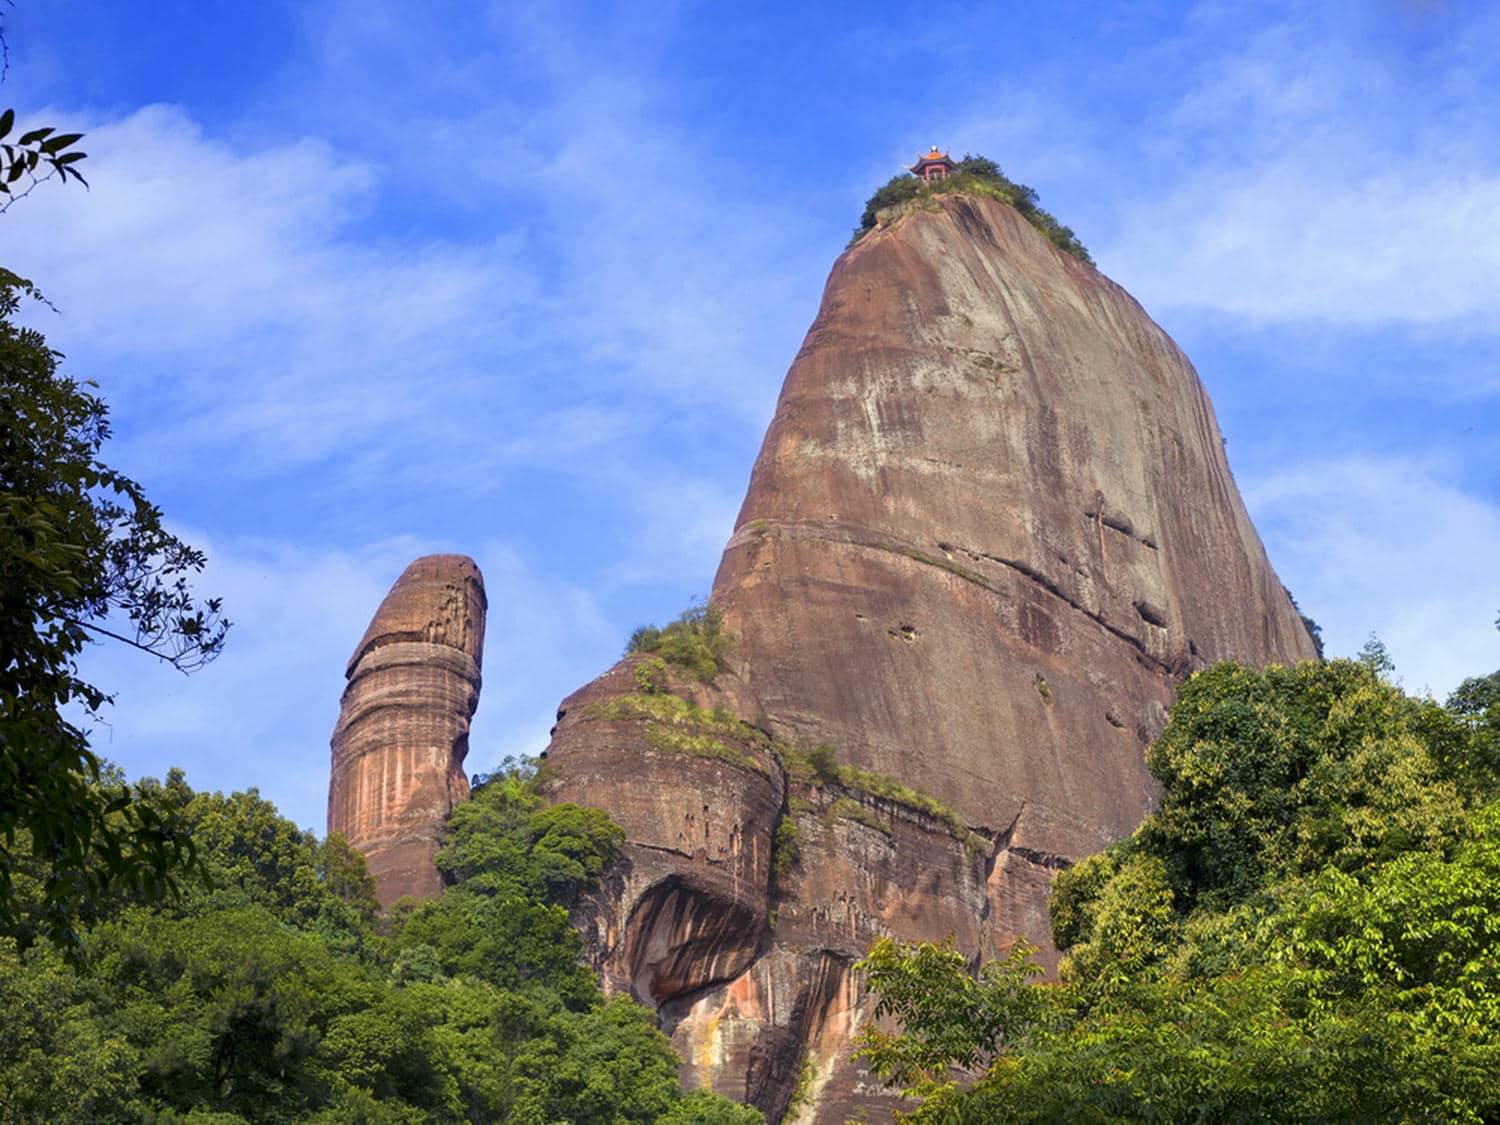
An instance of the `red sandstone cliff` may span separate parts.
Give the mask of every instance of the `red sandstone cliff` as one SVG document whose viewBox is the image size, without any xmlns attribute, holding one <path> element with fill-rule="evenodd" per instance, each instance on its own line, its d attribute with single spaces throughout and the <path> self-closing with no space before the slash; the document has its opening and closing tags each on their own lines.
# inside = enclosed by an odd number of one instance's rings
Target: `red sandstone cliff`
<svg viewBox="0 0 1500 1125">
<path fill-rule="evenodd" d="M 992 200 L 948 194 L 868 235 L 835 264 L 819 314 L 788 376 L 711 598 L 737 640 L 731 667 L 708 686 L 674 675 L 669 686 L 702 709 L 677 713 L 641 697 L 634 656 L 565 700 L 549 751 L 555 798 L 604 807 L 628 832 L 627 860 L 579 920 L 605 981 L 656 1007 L 685 1060 L 684 1077 L 782 1116 L 799 1082 L 810 1105 L 797 1120 L 841 1121 L 858 1106 L 883 1118 L 891 1101 L 848 1060 L 848 1036 L 869 1011 L 848 968 L 877 935 L 936 940 L 953 933 L 964 950 L 988 956 L 1022 935 L 1049 951 L 1045 897 L 1055 869 L 1131 832 L 1154 798 L 1142 754 L 1183 676 L 1219 658 L 1261 664 L 1313 657 L 1312 645 L 1267 560 L 1233 483 L 1211 407 L 1187 359 L 1123 289 L 1047 242 L 1011 208 Z M 810 774 L 798 747 L 833 745 L 843 772 Z M 934 799 L 901 797 L 895 781 Z"/>
<path fill-rule="evenodd" d="M 382 906 L 406 894 L 426 896 L 441 891 L 442 881 L 433 863 L 441 828 L 454 805 L 468 798 L 469 788 L 463 769 L 470 720 L 478 700 L 486 605 L 482 576 L 472 559 L 455 554 L 422 557 L 407 567 L 385 598 L 348 663 L 340 716 L 333 734 L 328 826 L 365 854 Z"/>
</svg>

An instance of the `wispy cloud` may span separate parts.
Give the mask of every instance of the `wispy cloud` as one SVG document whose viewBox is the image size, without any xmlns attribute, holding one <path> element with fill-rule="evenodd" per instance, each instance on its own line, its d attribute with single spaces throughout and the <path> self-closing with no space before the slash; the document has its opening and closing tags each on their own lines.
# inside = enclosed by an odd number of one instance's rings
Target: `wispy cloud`
<svg viewBox="0 0 1500 1125">
<path fill-rule="evenodd" d="M 1306 611 L 1321 623 L 1331 655 L 1353 656 L 1373 630 L 1388 645 L 1410 691 L 1429 689 L 1441 698 L 1465 677 L 1486 674 L 1500 667 L 1500 636 L 1493 624 L 1500 607 L 1500 575 L 1493 562 L 1500 554 L 1500 504 L 1449 485 L 1424 465 L 1407 461 L 1366 458 L 1305 464 L 1269 476 L 1246 491 L 1246 499 L 1282 575 Z"/>
<path fill-rule="evenodd" d="M 207 138 L 180 109 L 153 105 L 114 122 L 88 126 L 93 192 L 53 191 L 26 201 L 7 248 L 11 261 L 36 278 L 67 314 L 41 323 L 84 372 L 108 371 L 108 395 L 155 464 L 178 469 L 212 460 L 221 473 L 260 474 L 298 468 L 374 446 L 400 431 L 416 442 L 430 440 L 443 421 L 442 398 L 472 406 L 469 379 L 487 342 L 506 330 L 529 293 L 519 237 L 501 234 L 483 246 L 399 245 L 349 241 L 344 229 L 374 189 L 371 171 L 310 140 L 267 151 L 244 152 Z M 461 377 L 439 391 L 444 376 L 456 369 Z"/>
<path fill-rule="evenodd" d="M 1142 181 L 1146 189 L 1123 210 L 1118 234 L 1100 256 L 1150 307 L 1205 306 L 1257 321 L 1463 322 L 1488 332 L 1500 325 L 1500 230 L 1489 219 L 1500 205 L 1500 153 L 1490 129 L 1472 117 L 1460 91 L 1494 74 L 1495 60 L 1465 47 L 1496 36 L 1494 17 L 1476 12 L 1446 19 L 1439 39 L 1425 49 L 1383 55 L 1380 37 L 1415 34 L 1413 28 L 1369 28 L 1369 16 L 1342 4 L 1269 18 L 1250 27 L 1238 52 L 1207 52 L 1196 62 L 1197 73 L 1168 113 L 1148 130 L 1145 143 L 1157 167 Z M 1210 22 L 1214 36 L 1226 30 L 1221 19 Z"/>
</svg>

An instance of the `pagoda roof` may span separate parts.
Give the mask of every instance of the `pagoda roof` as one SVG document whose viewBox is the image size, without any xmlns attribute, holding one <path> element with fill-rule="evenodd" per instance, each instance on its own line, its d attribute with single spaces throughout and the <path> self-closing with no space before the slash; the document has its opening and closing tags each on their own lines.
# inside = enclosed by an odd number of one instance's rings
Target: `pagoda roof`
<svg viewBox="0 0 1500 1125">
<path fill-rule="evenodd" d="M 909 171 L 916 173 L 932 165 L 942 165 L 950 169 L 957 167 L 957 162 L 951 159 L 948 153 L 940 151 L 935 144 L 925 156 L 919 153 L 917 163 L 908 167 Z"/>
</svg>

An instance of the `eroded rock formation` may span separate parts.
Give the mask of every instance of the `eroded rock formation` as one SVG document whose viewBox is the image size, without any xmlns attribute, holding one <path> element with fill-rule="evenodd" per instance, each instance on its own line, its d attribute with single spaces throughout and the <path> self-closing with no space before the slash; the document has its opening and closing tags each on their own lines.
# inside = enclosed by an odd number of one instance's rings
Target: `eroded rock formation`
<svg viewBox="0 0 1500 1125">
<path fill-rule="evenodd" d="M 684 1081 L 756 1103 L 777 1121 L 798 1093 L 798 1120 L 841 1121 L 858 1107 L 882 1119 L 892 1102 L 849 1061 L 848 1038 L 870 1009 L 848 969 L 874 938 L 955 939 L 971 955 L 993 956 L 1021 936 L 1049 950 L 1045 899 L 1054 870 L 1131 832 L 1154 799 L 1143 756 L 1182 677 L 1210 661 L 1290 662 L 1315 653 L 1266 557 L 1232 481 L 1211 407 L 1187 359 L 1127 293 L 1090 267 L 1056 250 L 1006 204 L 949 194 L 870 233 L 836 263 L 818 316 L 789 374 L 711 596 L 737 641 L 730 667 L 709 686 L 675 674 L 665 686 L 696 706 L 674 710 L 642 688 L 641 657 L 629 658 L 564 702 L 549 750 L 554 798 L 604 807 L 628 832 L 627 860 L 578 919 L 606 982 L 657 1008 L 684 1059 Z M 832 745 L 838 765 L 811 770 L 807 748 Z"/>
<path fill-rule="evenodd" d="M 483 579 L 474 561 L 462 555 L 431 555 L 410 564 L 387 595 L 349 661 L 339 720 L 334 730 L 327 831 L 342 833 L 351 845 L 364 853 L 383 906 L 404 895 L 430 896 L 442 888 L 433 862 L 440 830 L 453 806 L 469 796 L 464 766 L 470 720 L 478 701 L 486 606 Z"/>
</svg>

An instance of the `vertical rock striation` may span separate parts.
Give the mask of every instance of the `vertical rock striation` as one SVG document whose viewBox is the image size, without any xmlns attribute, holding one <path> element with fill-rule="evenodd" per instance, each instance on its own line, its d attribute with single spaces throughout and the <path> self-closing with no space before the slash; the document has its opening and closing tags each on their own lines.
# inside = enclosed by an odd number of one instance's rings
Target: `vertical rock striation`
<svg viewBox="0 0 1500 1125">
<path fill-rule="evenodd" d="M 478 702 L 486 604 L 482 577 L 474 561 L 462 555 L 431 555 L 410 564 L 386 596 L 348 663 L 340 716 L 333 734 L 328 826 L 365 855 L 382 906 L 404 895 L 428 896 L 441 890 L 441 880 L 433 862 L 441 829 L 454 804 L 467 798 L 469 790 L 464 769 L 470 719 Z"/>
<path fill-rule="evenodd" d="M 885 1117 L 891 1101 L 849 1061 L 848 1038 L 869 1011 L 849 967 L 876 936 L 936 940 L 951 934 L 970 955 L 988 956 L 1025 937 L 1051 962 L 1045 900 L 1055 870 L 1130 833 L 1155 799 L 1142 751 L 1162 725 L 1176 685 L 1196 668 L 1223 658 L 1259 665 L 1313 657 L 1313 646 L 1268 562 L 1231 477 L 1211 407 L 1186 357 L 1123 289 L 1048 243 L 1011 208 L 994 200 L 946 194 L 870 233 L 836 262 L 819 313 L 788 376 L 711 598 L 737 640 L 731 668 L 707 686 L 677 677 L 668 686 L 699 710 L 671 713 L 641 705 L 635 656 L 565 700 L 549 751 L 555 799 L 603 806 L 628 832 L 627 861 L 577 919 L 607 983 L 655 1006 L 684 1059 L 684 1080 L 756 1103 L 777 1121 L 798 1094 L 798 1120 L 841 1121 L 858 1108 Z M 809 770 L 806 747 L 832 745 L 837 767 Z"/>
</svg>

